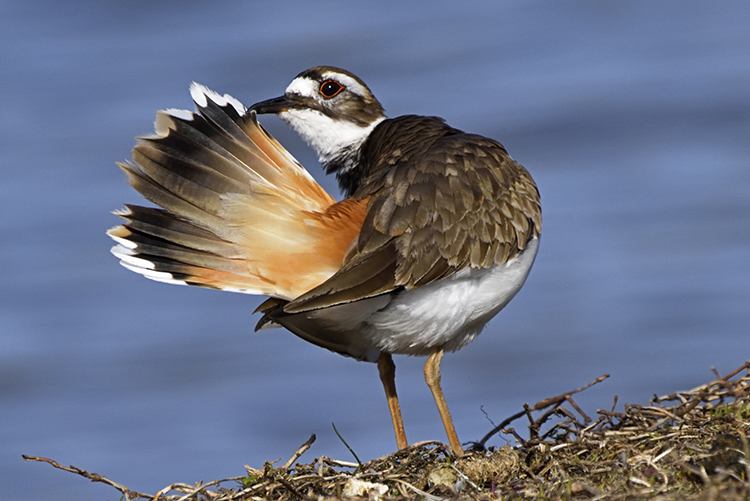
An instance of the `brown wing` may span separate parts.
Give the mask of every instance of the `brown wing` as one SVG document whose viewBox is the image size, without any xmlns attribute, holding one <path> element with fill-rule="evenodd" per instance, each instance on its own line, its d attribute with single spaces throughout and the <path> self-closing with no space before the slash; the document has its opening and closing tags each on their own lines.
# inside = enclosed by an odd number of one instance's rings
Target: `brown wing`
<svg viewBox="0 0 750 501">
<path fill-rule="evenodd" d="M 200 86 L 194 86 L 192 90 L 199 113 L 174 110 L 157 113 L 156 136 L 141 139 L 133 151 L 134 164 L 121 164 L 130 184 L 146 198 L 162 208 L 130 206 L 117 213 L 127 222 L 107 232 L 120 244 L 112 249 L 127 268 L 156 280 L 291 299 L 322 283 L 339 269 L 349 245 L 358 233 L 365 215 L 367 199 L 349 200 L 338 203 L 322 189 L 297 161 L 260 127 L 253 113 L 246 116 L 243 106 L 228 96 L 220 96 Z"/>
<path fill-rule="evenodd" d="M 538 190 L 529 173 L 509 156 L 502 145 L 492 140 L 452 129 L 436 119 L 424 117 L 402 117 L 403 123 L 394 123 L 379 135 L 388 146 L 374 152 L 376 163 L 370 167 L 370 175 L 354 197 L 369 197 L 367 212 L 356 246 L 349 254 L 342 268 L 326 282 L 299 297 L 284 307 L 284 313 L 294 313 L 355 301 L 403 288 L 412 289 L 450 275 L 466 267 L 483 268 L 507 262 L 523 250 L 530 239 L 539 236 L 541 229 L 541 210 Z M 427 129 L 427 137 L 420 137 L 414 131 Z"/>
</svg>

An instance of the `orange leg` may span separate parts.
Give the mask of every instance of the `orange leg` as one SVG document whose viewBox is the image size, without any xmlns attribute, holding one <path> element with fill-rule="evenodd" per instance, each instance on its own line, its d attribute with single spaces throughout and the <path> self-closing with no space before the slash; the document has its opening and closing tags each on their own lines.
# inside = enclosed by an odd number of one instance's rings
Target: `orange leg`
<svg viewBox="0 0 750 501">
<path fill-rule="evenodd" d="M 395 365 L 390 354 L 386 353 L 381 353 L 378 360 L 378 368 L 381 381 L 384 387 L 395 432 L 397 443 L 399 450 L 406 448 L 408 444 L 405 433 L 399 403 L 395 385 Z"/>
<path fill-rule="evenodd" d="M 462 456 L 464 452 L 457 436 L 450 413 L 443 394 L 440 384 L 441 376 L 439 367 L 444 352 L 441 348 L 432 352 L 427 361 L 424 368 L 425 380 L 433 395 L 446 431 L 451 450 L 458 456 Z"/>
</svg>

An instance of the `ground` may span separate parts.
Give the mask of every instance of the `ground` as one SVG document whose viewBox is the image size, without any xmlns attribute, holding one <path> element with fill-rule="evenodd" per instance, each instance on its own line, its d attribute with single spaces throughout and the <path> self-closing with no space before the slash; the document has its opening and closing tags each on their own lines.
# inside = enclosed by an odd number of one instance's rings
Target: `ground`
<svg viewBox="0 0 750 501">
<path fill-rule="evenodd" d="M 283 465 L 267 463 L 259 470 L 246 465 L 247 475 L 198 485 L 172 484 L 153 495 L 136 492 L 123 485 L 76 467 L 65 467 L 48 458 L 27 457 L 111 486 L 121 492 L 125 500 L 204 501 L 353 499 L 550 500 L 638 500 L 750 500 L 750 451 L 747 437 L 750 433 L 750 361 L 732 373 L 692 390 L 655 398 L 647 405 L 628 405 L 623 413 L 600 410 L 596 419 L 589 418 L 576 404 L 572 396 L 603 380 L 604 376 L 579 389 L 538 402 L 504 421 L 463 457 L 457 458 L 440 442 L 424 442 L 368 463 L 337 461 L 322 456 L 307 464 L 296 462 L 314 440 L 314 436 Z M 485 441 L 500 432 L 517 444 L 512 447 L 484 450 Z M 528 421 L 528 438 L 524 438 L 509 424 L 524 416 Z"/>
</svg>

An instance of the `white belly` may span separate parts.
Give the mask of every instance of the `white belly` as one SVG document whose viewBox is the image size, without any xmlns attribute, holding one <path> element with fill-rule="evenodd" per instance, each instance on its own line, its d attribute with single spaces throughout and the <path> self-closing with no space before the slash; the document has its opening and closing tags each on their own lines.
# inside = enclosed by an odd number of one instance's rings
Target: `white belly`
<svg viewBox="0 0 750 501">
<path fill-rule="evenodd" d="M 538 248 L 539 239 L 532 239 L 522 253 L 510 262 L 487 269 L 464 269 L 454 275 L 421 287 L 392 295 L 388 294 L 360 301 L 286 317 L 283 323 L 289 330 L 311 342 L 356 358 L 375 362 L 381 351 L 393 354 L 428 355 L 438 346 L 448 351 L 458 350 L 473 340 L 481 331 L 486 323 L 493 317 L 513 298 L 523 285 L 533 264 Z"/>
<path fill-rule="evenodd" d="M 436 347 L 442 346 L 447 351 L 458 350 L 473 340 L 481 331 L 486 323 L 492 318 L 513 298 L 523 285 L 532 266 L 538 247 L 538 239 L 533 239 L 526 250 L 509 263 L 486 269 L 464 269 L 452 276 L 419 288 L 402 292 L 395 296 L 384 310 L 375 312 L 368 318 L 363 334 L 374 347 L 390 353 L 417 355 L 427 355 Z"/>
</svg>

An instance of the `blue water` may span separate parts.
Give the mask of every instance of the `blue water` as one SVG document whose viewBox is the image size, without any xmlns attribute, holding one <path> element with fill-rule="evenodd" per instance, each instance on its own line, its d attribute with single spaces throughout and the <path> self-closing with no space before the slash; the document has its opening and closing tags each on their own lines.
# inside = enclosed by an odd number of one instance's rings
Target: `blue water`
<svg viewBox="0 0 750 501">
<path fill-rule="evenodd" d="M 364 78 L 392 116 L 413 113 L 441 115 L 456 127 L 497 138 L 533 173 L 543 195 L 544 227 L 541 250 L 525 288 L 472 345 L 444 359 L 443 384 L 461 440 L 476 440 L 492 427 L 482 410 L 497 422 L 536 401 L 580 386 L 606 372 L 613 376 L 577 399 L 590 415 L 613 402 L 647 403 L 650 396 L 687 389 L 712 379 L 711 366 L 726 374 L 750 358 L 750 10 L 749 3 L 539 1 L 496 2 L 365 3 L 224 2 L 201 5 L 178 2 L 4 2 L 0 8 L 0 270 L 0 498 L 5 499 L 120 499 L 117 491 L 21 458 L 21 454 L 46 456 L 102 474 L 139 491 L 152 493 L 173 482 L 193 482 L 243 474 L 243 466 L 287 457 L 314 432 L 319 439 L 302 460 L 322 455 L 352 459 L 331 428 L 332 421 L 362 460 L 392 452 L 395 443 L 376 369 L 318 349 L 283 331 L 252 332 L 259 298 L 153 283 L 118 266 L 104 232 L 119 221 L 109 211 L 140 200 L 113 162 L 127 159 L 136 135 L 149 134 L 157 108 L 192 107 L 187 88 L 193 79 L 249 103 L 279 95 L 296 73 L 320 63 L 342 66 Z M 397 357 L 397 381 L 409 440 L 444 439 L 443 429 L 421 374 L 422 359 Z M 334 194 L 336 184 L 324 178 L 310 150 L 274 116 L 262 121 Z"/>
</svg>

